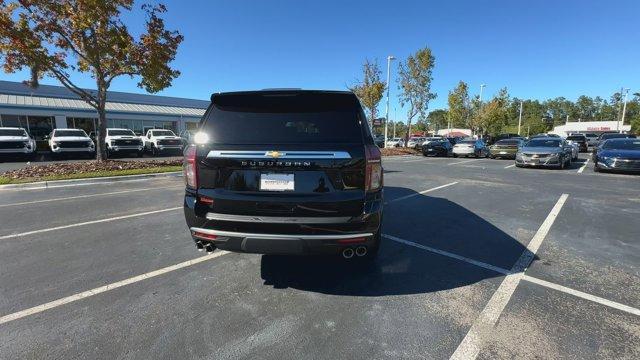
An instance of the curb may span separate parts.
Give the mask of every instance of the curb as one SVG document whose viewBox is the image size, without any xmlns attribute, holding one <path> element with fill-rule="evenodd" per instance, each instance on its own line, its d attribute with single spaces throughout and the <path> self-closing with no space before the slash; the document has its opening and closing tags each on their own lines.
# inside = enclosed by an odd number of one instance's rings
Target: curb
<svg viewBox="0 0 640 360">
<path fill-rule="evenodd" d="M 155 173 L 135 175 L 129 175 L 91 178 L 48 181 L 18 184 L 12 184 L 0 185 L 0 191 L 3 190 L 24 189 L 24 190 L 53 188 L 85 185 L 105 183 L 142 180 L 147 178 L 164 177 L 182 177 L 182 171 L 177 171 L 175 172 L 171 172 Z"/>
</svg>

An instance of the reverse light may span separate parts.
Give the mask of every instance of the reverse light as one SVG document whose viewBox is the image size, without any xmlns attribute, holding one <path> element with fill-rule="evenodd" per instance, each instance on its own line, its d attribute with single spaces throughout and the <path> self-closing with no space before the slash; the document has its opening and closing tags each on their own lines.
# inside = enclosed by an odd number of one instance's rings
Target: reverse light
<svg viewBox="0 0 640 360">
<path fill-rule="evenodd" d="M 209 141 L 209 137 L 206 133 L 202 132 L 197 132 L 194 136 L 194 143 L 199 145 L 208 143 Z"/>
<path fill-rule="evenodd" d="M 197 180 L 197 169 L 196 162 L 197 148 L 194 146 L 189 146 L 185 151 L 184 155 L 183 166 L 183 175 L 185 182 L 185 184 L 189 187 L 196 189 L 198 185 Z"/>
<path fill-rule="evenodd" d="M 365 148 L 366 172 L 365 177 L 365 190 L 369 192 L 370 191 L 375 191 L 379 190 L 382 186 L 383 179 L 382 176 L 381 153 L 379 149 L 376 145 L 367 145 Z"/>
</svg>

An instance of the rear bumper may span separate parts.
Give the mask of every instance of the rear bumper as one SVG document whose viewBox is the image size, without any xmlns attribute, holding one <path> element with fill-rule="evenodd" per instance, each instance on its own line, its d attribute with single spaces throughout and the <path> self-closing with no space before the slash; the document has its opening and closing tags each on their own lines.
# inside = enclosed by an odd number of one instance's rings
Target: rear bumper
<svg viewBox="0 0 640 360">
<path fill-rule="evenodd" d="M 470 155 L 475 154 L 475 148 L 455 148 L 454 146 L 453 151 L 453 153 L 457 155 Z"/>
<path fill-rule="evenodd" d="M 422 152 L 424 156 L 431 156 L 448 155 L 448 150 L 444 148 L 432 147 L 434 148 L 424 148 L 423 147 Z"/>
<path fill-rule="evenodd" d="M 205 206 L 197 203 L 195 197 L 187 193 L 185 197 L 184 210 L 186 222 L 194 241 L 210 242 L 220 249 L 237 252 L 268 254 L 339 254 L 345 247 L 366 246 L 376 246 L 379 239 L 376 235 L 380 232 L 382 216 L 382 198 L 365 203 L 363 214 L 357 217 L 311 218 L 258 217 L 239 215 L 229 215 L 225 218 L 201 208 Z"/>
</svg>

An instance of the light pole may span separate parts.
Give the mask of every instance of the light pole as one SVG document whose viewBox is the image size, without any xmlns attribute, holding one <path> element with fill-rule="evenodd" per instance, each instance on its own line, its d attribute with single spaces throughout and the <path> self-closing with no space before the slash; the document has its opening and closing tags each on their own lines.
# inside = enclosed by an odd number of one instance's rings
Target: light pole
<svg viewBox="0 0 640 360">
<path fill-rule="evenodd" d="M 521 99 L 519 113 L 518 130 L 518 135 L 521 135 L 521 126 L 522 118 L 523 106 L 523 102 Z"/>
<path fill-rule="evenodd" d="M 394 115 L 393 132 L 393 138 L 397 137 L 396 136 L 396 131 L 397 115 L 397 108 L 394 107 Z"/>
<path fill-rule="evenodd" d="M 387 58 L 387 80 L 386 107 L 385 123 L 384 138 L 384 146 L 382 147 L 386 148 L 386 145 L 388 133 L 388 127 L 387 125 L 389 117 L 389 100 L 390 78 L 390 65 L 391 61 L 397 59 L 393 56 L 389 55 Z M 394 121 L 394 125 L 395 127 L 395 123 Z M 395 136 L 395 132 L 394 130 L 394 134 Z"/>
<path fill-rule="evenodd" d="M 479 109 L 481 113 L 482 107 L 482 96 L 484 87 L 486 87 L 486 84 L 481 84 L 480 86 L 479 103 L 480 101 Z"/>
<path fill-rule="evenodd" d="M 624 121 L 626 109 L 627 99 L 628 93 L 630 89 L 629 88 L 625 88 L 627 89 L 624 89 L 625 93 L 623 103 L 623 108 L 621 117 L 621 121 L 618 124 L 618 130 L 619 128 L 620 130 L 621 125 L 624 125 Z"/>
</svg>

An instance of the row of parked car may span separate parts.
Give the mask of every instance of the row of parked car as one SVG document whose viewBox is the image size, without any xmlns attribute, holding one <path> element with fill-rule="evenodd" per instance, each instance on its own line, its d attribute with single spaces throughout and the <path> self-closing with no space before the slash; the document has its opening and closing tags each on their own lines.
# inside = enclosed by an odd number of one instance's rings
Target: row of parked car
<svg viewBox="0 0 640 360">
<path fill-rule="evenodd" d="M 613 171 L 640 172 L 640 141 L 635 135 L 620 133 L 605 133 L 600 135 L 595 143 L 582 134 L 572 134 L 564 138 L 554 134 L 540 134 L 526 138 L 516 136 L 503 138 L 488 146 L 484 140 L 471 138 L 455 139 L 440 137 L 430 137 L 426 139 L 421 147 L 424 156 L 482 157 L 514 159 L 516 167 L 548 167 L 563 168 L 570 166 L 572 162 L 578 160 L 579 152 L 588 152 L 591 144 L 593 144 L 594 171 Z"/>
<path fill-rule="evenodd" d="M 107 157 L 119 155 L 136 155 L 141 158 L 146 151 L 154 156 L 166 153 L 172 153 L 181 154 L 186 140 L 175 135 L 174 131 L 163 129 L 149 129 L 144 136 L 138 136 L 131 129 L 107 128 L 105 139 Z M 96 149 L 94 133 L 88 134 L 83 129 L 54 129 L 45 139 L 52 156 L 56 157 L 66 154 L 82 155 L 90 157 L 95 156 Z M 12 156 L 33 157 L 36 153 L 36 142 L 24 128 L 16 128 L 2 127 L 0 131 L 0 154 Z"/>
</svg>

